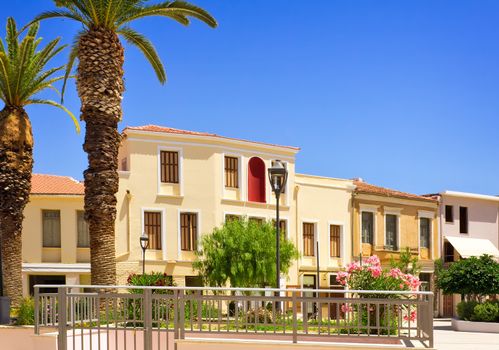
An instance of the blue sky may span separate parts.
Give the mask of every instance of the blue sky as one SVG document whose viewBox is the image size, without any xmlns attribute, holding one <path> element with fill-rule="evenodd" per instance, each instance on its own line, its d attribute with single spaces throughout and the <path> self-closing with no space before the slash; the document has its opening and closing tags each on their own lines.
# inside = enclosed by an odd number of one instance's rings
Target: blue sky
<svg viewBox="0 0 499 350">
<path fill-rule="evenodd" d="M 297 162 L 297 170 L 302 173 L 345 178 L 361 177 L 371 183 L 417 193 L 428 193 L 449 189 L 499 195 L 499 1 L 417 0 L 350 1 L 315 0 L 312 7 L 308 1 L 288 0 L 263 1 L 192 0 L 210 11 L 219 20 L 220 28 L 213 30 L 195 20 L 189 28 L 165 19 L 154 18 L 136 22 L 134 27 L 152 39 L 165 63 L 169 79 L 165 87 L 159 84 L 145 59 L 133 48 L 126 47 L 124 113 L 122 127 L 129 125 L 157 124 L 186 129 L 212 132 L 228 136 L 302 147 Z M 76 135 L 69 118 L 58 110 L 49 107 L 33 106 L 28 109 L 35 129 L 35 172 L 68 175 L 81 179 L 87 158 L 81 148 L 84 134 Z M 2 6 L 2 21 L 11 14 L 22 25 L 41 11 L 53 8 L 52 0 L 12 0 Z M 79 28 L 78 24 L 56 19 L 42 23 L 41 33 L 47 40 L 60 35 L 68 44 Z M 66 106 L 78 114 L 79 102 L 73 82 L 67 94 Z M 66 50 L 54 64 L 61 64 L 68 55 Z M 0 35 L 5 36 L 4 25 L 0 25 Z"/>
</svg>

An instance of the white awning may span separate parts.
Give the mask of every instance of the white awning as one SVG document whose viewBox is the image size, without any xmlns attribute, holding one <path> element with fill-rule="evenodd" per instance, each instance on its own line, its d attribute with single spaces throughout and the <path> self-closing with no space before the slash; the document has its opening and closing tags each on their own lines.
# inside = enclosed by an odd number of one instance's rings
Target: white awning
<svg viewBox="0 0 499 350">
<path fill-rule="evenodd" d="M 445 239 L 455 248 L 462 258 L 468 258 L 472 256 L 476 256 L 477 257 L 486 254 L 490 255 L 494 257 L 499 258 L 499 251 L 490 240 L 484 239 L 471 238 L 461 237 L 445 236 Z"/>
</svg>

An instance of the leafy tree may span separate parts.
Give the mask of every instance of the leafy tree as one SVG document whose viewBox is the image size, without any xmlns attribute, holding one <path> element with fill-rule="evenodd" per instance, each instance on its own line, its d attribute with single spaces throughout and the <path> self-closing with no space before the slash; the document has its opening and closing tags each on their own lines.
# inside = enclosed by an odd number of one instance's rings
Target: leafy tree
<svg viewBox="0 0 499 350">
<path fill-rule="evenodd" d="M 22 262 L 22 232 L 23 212 L 30 195 L 33 160 L 33 139 L 31 123 L 25 107 L 29 105 L 38 104 L 50 105 L 64 110 L 73 120 L 78 131 L 79 127 L 78 122 L 70 111 L 55 101 L 39 98 L 38 94 L 47 89 L 55 89 L 53 83 L 63 79 L 54 75 L 64 70 L 65 66 L 47 68 L 53 57 L 60 53 L 65 47 L 59 45 L 59 39 L 52 40 L 44 47 L 40 47 L 41 38 L 37 38 L 39 25 L 35 24 L 29 27 L 26 35 L 22 38 L 13 18 L 8 18 L 5 43 L 0 38 L 0 98 L 5 104 L 0 113 L 0 228 L 2 268 L 1 274 L 3 278 L 1 282 L 4 294 L 12 298 L 13 304 L 17 305 L 22 300 L 22 278 L 21 274 Z"/>
<path fill-rule="evenodd" d="M 53 0 L 59 9 L 45 12 L 37 16 L 33 22 L 51 18 L 62 18 L 74 20 L 82 24 L 82 30 L 76 35 L 67 66 L 66 77 L 70 74 L 75 61 L 79 61 L 77 73 L 77 88 L 81 103 L 81 120 L 85 121 L 86 127 L 85 141 L 83 147 L 88 156 L 88 168 L 84 171 L 85 191 L 85 217 L 89 224 L 91 256 L 92 285 L 116 284 L 115 243 L 116 195 L 118 189 L 118 151 L 121 139 L 118 129 L 118 123 L 122 117 L 122 100 L 124 89 L 124 50 L 119 37 L 140 50 L 152 66 L 160 82 L 166 83 L 166 74 L 162 63 L 153 45 L 147 38 L 130 27 L 130 23 L 142 18 L 155 16 L 168 18 L 185 25 L 190 24 L 189 17 L 198 19 L 213 27 L 217 26 L 216 20 L 207 12 L 201 8 L 184 1 L 168 1 L 153 3 L 149 0 Z"/>
<path fill-rule="evenodd" d="M 412 255 L 409 247 L 406 247 L 406 249 L 400 253 L 399 259 L 397 260 L 391 255 L 390 262 L 390 268 L 398 268 L 404 273 L 410 273 L 414 275 L 418 275 L 421 270 L 421 267 L 419 263 L 418 256 L 416 255 Z"/>
<path fill-rule="evenodd" d="M 460 294 L 467 300 L 481 301 L 484 296 L 489 295 L 499 294 L 499 263 L 488 255 L 484 255 L 478 258 L 473 256 L 467 259 L 462 259 L 451 264 L 448 269 L 439 270 L 436 280 L 437 286 L 442 290 L 444 294 Z"/>
<path fill-rule="evenodd" d="M 194 264 L 194 268 L 198 270 L 207 285 L 214 286 L 224 286 L 228 281 L 232 287 L 256 287 L 275 286 L 276 265 L 276 254 L 275 239 L 276 231 L 273 223 L 267 222 L 261 224 L 245 219 L 240 220 L 229 220 L 222 227 L 214 229 L 212 233 L 203 237 L 201 244 L 201 248 L 197 253 L 197 259 Z M 287 273 L 293 261 L 297 259 L 299 255 L 297 250 L 291 242 L 281 236 L 280 247 L 280 267 L 283 274 Z"/>
</svg>

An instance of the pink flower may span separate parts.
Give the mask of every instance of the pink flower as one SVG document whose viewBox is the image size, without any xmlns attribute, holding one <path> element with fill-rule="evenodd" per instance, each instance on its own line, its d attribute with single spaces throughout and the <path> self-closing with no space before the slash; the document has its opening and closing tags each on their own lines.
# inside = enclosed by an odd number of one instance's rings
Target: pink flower
<svg viewBox="0 0 499 350">
<path fill-rule="evenodd" d="M 398 278 L 402 276 L 403 274 L 399 268 L 392 268 L 389 273 L 389 277 L 390 276 L 394 278 Z"/>
<path fill-rule="evenodd" d="M 355 271 L 361 271 L 362 269 L 362 268 L 358 262 L 353 262 L 347 265 L 347 269 L 348 273 L 351 273 Z"/>
<path fill-rule="evenodd" d="M 372 277 L 377 278 L 381 276 L 382 270 L 380 266 L 371 266 L 367 268 L 371 273 Z"/>
<path fill-rule="evenodd" d="M 339 271 L 341 272 L 338 272 L 336 279 L 340 284 L 344 285 L 346 284 L 349 277 L 349 275 L 348 273 L 344 271 Z"/>
<path fill-rule="evenodd" d="M 351 312 L 353 310 L 352 307 L 347 304 L 343 304 L 341 307 L 341 311 L 344 313 Z"/>
<path fill-rule="evenodd" d="M 417 317 L 417 313 L 416 310 L 414 310 L 410 312 L 410 316 L 405 315 L 404 317 L 403 317 L 405 321 L 415 321 Z"/>
<path fill-rule="evenodd" d="M 365 260 L 365 263 L 372 266 L 379 267 L 381 266 L 380 259 L 376 256 L 378 255 L 373 255 L 371 256 Z"/>
<path fill-rule="evenodd" d="M 402 282 L 399 286 L 400 289 L 404 289 L 404 285 Z"/>
</svg>

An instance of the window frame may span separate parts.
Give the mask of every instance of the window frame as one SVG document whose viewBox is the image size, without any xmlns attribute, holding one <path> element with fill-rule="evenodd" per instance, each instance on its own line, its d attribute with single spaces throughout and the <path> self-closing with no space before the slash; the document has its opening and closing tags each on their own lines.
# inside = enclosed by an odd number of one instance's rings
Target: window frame
<svg viewBox="0 0 499 350">
<path fill-rule="evenodd" d="M 180 184 L 180 155 L 178 151 L 170 150 L 160 150 L 160 182 L 163 184 Z M 170 162 L 170 155 L 174 155 L 172 164 Z M 170 168 L 174 168 L 173 169 L 170 175 Z M 162 155 L 168 155 L 165 157 Z M 169 178 L 173 176 L 173 179 Z"/>
<path fill-rule="evenodd" d="M 459 233 L 462 234 L 469 234 L 469 207 L 465 206 L 459 206 Z M 465 211 L 465 219 L 463 222 L 463 217 L 462 212 L 463 208 Z"/>
<path fill-rule="evenodd" d="M 360 241 L 361 245 L 365 243 L 365 244 L 369 244 L 373 246 L 375 246 L 376 239 L 377 219 L 377 209 L 375 208 L 361 208 L 360 211 Z M 372 228 L 373 226 L 372 239 L 372 243 L 366 242 L 363 241 L 363 230 L 364 226 L 363 219 L 363 214 L 364 212 L 373 214 L 373 223 Z M 362 250 L 362 247 L 359 248 Z"/>
<path fill-rule="evenodd" d="M 167 212 L 165 208 L 151 207 L 141 207 L 141 232 L 138 234 L 140 235 L 145 232 L 145 212 L 157 212 L 161 213 L 161 250 L 154 250 L 155 252 L 162 251 L 162 259 L 165 260 L 167 259 L 166 251 L 167 247 L 167 240 L 166 236 L 167 232 L 166 222 L 167 224 L 166 218 Z"/>
<path fill-rule="evenodd" d="M 317 232 L 317 222 L 316 222 L 309 220 L 303 220 L 301 224 L 301 231 L 302 241 L 301 239 L 302 247 L 302 252 L 304 257 L 316 257 L 317 251 L 316 253 Z M 313 254 L 311 255 L 307 255 L 305 251 L 305 225 L 312 225 L 313 230 L 312 235 L 312 248 Z"/>
<path fill-rule="evenodd" d="M 400 238 L 401 235 L 400 230 L 400 212 L 390 211 L 386 211 L 385 209 L 384 218 L 384 249 L 386 250 L 395 251 L 399 251 L 401 245 Z M 395 245 L 389 245 L 387 241 L 388 237 L 388 226 L 387 222 L 388 216 L 392 216 L 395 217 L 396 222 L 395 223 Z"/>
<path fill-rule="evenodd" d="M 84 215 L 85 214 L 84 210 L 82 210 L 78 209 L 77 211 L 76 209 L 76 218 L 77 238 L 77 248 L 84 249 L 90 248 L 90 240 L 89 227 L 89 223 L 85 220 Z M 80 221 L 80 215 L 82 215 L 83 222 L 83 226 L 86 227 L 87 231 L 86 233 L 88 237 L 88 245 L 82 245 L 80 241 L 80 224 L 79 219 Z"/>
<path fill-rule="evenodd" d="M 184 194 L 183 168 L 183 148 L 178 147 L 162 146 L 158 146 L 157 149 L 157 192 L 158 196 L 175 197 L 182 197 Z M 179 183 L 163 183 L 161 177 L 161 151 L 165 151 L 178 152 L 179 161 L 178 168 L 178 177 Z M 161 193 L 161 186 L 179 186 L 179 195 L 166 195 Z"/>
<path fill-rule="evenodd" d="M 42 220 L 42 248 L 53 248 L 58 249 L 62 248 L 62 221 L 61 210 L 59 209 L 43 209 L 41 210 Z M 44 214 L 48 212 L 56 212 L 58 213 L 59 223 L 59 245 L 46 245 L 45 240 L 45 216 Z"/>
<path fill-rule="evenodd" d="M 421 248 L 430 249 L 431 247 L 432 226 L 432 219 L 427 217 L 419 217 L 419 247 Z M 427 221 L 427 229 L 426 245 L 423 244 L 423 237 L 424 239 L 423 232 L 423 221 Z"/>
<path fill-rule="evenodd" d="M 449 224 L 453 224 L 455 222 L 454 217 L 454 205 L 447 205 L 447 203 L 444 207 L 444 217 L 445 223 Z M 448 220 L 448 214 L 450 214 L 450 220 Z M 450 207 L 450 212 L 448 212 L 448 210 Z"/>
<path fill-rule="evenodd" d="M 338 223 L 330 222 L 328 223 L 328 227 L 329 241 L 328 239 L 329 245 L 328 244 L 329 252 L 329 258 L 337 259 L 341 259 L 343 255 L 342 253 L 343 241 L 342 237 L 343 235 L 343 225 Z M 339 228 L 338 237 L 338 242 L 337 249 L 338 253 L 337 257 L 332 255 L 331 246 L 331 240 L 332 232 L 331 230 L 333 226 L 335 226 Z"/>
<path fill-rule="evenodd" d="M 179 257 L 182 252 L 195 252 L 199 247 L 201 239 L 200 228 L 201 228 L 200 210 L 193 210 L 183 209 L 179 210 L 178 221 L 178 251 Z M 196 215 L 196 233 L 195 242 L 192 243 L 192 250 L 184 250 L 182 246 L 182 214 L 192 215 Z"/>
<path fill-rule="evenodd" d="M 152 250 L 161 251 L 163 246 L 162 232 L 163 230 L 163 220 L 162 213 L 161 211 L 153 210 L 145 210 L 143 213 L 143 232 L 147 234 L 149 239 L 149 244 L 147 249 Z M 154 226 L 152 225 L 147 225 L 147 215 L 150 214 L 155 214 L 159 215 L 159 226 L 158 237 L 156 238 L 156 242 L 160 241 L 159 242 L 159 247 L 153 247 L 150 233 L 148 232 L 147 231 L 147 226 Z"/>
<path fill-rule="evenodd" d="M 236 155 L 228 154 L 224 154 L 223 157 L 223 175 L 224 187 L 228 189 L 240 190 L 241 186 L 241 157 Z M 236 171 L 235 177 L 236 176 L 235 186 L 232 186 L 228 185 L 228 176 L 227 159 L 230 159 L 228 158 L 235 160 L 237 164 L 235 171 Z"/>
</svg>

